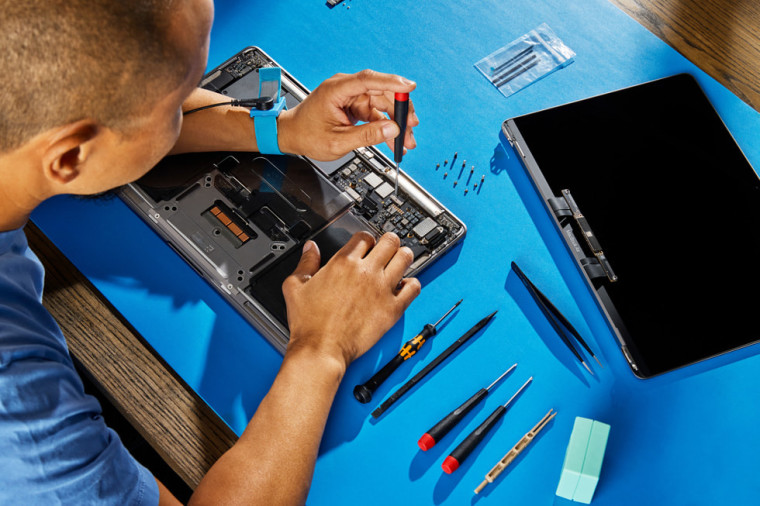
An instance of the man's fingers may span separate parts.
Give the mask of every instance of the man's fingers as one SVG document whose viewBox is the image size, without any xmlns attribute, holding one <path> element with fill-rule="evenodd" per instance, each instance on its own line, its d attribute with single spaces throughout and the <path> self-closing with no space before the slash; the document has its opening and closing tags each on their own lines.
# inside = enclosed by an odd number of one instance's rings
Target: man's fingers
<svg viewBox="0 0 760 506">
<path fill-rule="evenodd" d="M 391 281 L 392 287 L 395 288 L 414 260 L 414 255 L 410 248 L 404 247 L 400 247 L 387 264 L 385 270 L 387 278 Z"/>
<path fill-rule="evenodd" d="M 358 258 L 363 258 L 367 253 L 375 244 L 375 240 L 373 236 L 367 232 L 358 232 L 352 236 L 350 240 L 336 253 L 336 256 L 341 255 Z"/>
<path fill-rule="evenodd" d="M 320 267 L 321 257 L 319 249 L 317 245 L 314 241 L 307 241 L 302 252 L 301 258 L 295 270 L 285 281 L 283 286 L 283 290 L 290 290 L 289 286 L 297 286 L 306 282 L 318 271 Z"/>
<path fill-rule="evenodd" d="M 402 305 L 402 311 L 405 311 L 414 299 L 420 294 L 421 288 L 421 284 L 417 278 L 406 278 L 401 281 L 397 295 L 397 299 Z"/>
<path fill-rule="evenodd" d="M 412 149 L 416 148 L 417 144 L 413 132 L 412 128 L 407 128 L 404 143 L 404 147 L 403 154 L 406 155 L 408 149 Z M 395 138 L 386 140 L 386 145 L 390 148 L 391 152 L 395 150 Z"/>
<path fill-rule="evenodd" d="M 345 97 L 353 97 L 365 94 L 370 94 L 375 95 L 375 92 L 410 92 L 414 90 L 416 86 L 414 82 L 397 75 L 382 73 L 367 69 L 355 74 L 335 76 L 333 83 L 334 89 L 341 95 Z"/>
<path fill-rule="evenodd" d="M 367 105 L 371 108 L 388 114 L 389 118 L 395 121 L 395 105 L 394 94 L 390 92 L 381 94 L 380 96 L 372 96 Z M 420 122 L 415 110 L 413 100 L 409 99 L 409 109 L 407 119 L 407 125 L 410 127 L 418 126 Z M 360 118 L 366 121 L 368 119 Z"/>
<path fill-rule="evenodd" d="M 399 135 L 399 127 L 395 122 L 386 119 L 357 126 L 339 127 L 336 131 L 336 138 L 332 144 L 334 151 L 341 153 L 346 153 L 357 148 L 371 145 L 375 145 L 392 140 Z"/>
<path fill-rule="evenodd" d="M 400 246 L 400 238 L 395 234 L 390 232 L 383 234 L 367 257 L 376 267 L 384 269 L 398 251 Z"/>
</svg>

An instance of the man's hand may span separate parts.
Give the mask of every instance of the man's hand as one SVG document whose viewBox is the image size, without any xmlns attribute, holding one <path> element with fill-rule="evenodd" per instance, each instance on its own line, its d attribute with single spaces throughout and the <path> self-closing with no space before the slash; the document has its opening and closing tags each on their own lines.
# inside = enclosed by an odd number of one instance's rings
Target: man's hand
<svg viewBox="0 0 760 506">
<path fill-rule="evenodd" d="M 414 278 L 402 278 L 413 260 L 413 254 L 407 247 L 400 247 L 399 237 L 389 232 L 376 241 L 369 233 L 358 233 L 320 270 L 320 254 L 315 243 L 308 241 L 299 264 L 293 274 L 284 281 L 283 287 L 291 336 L 288 351 L 305 347 L 323 356 L 336 359 L 343 368 L 374 345 L 400 317 L 412 301 L 420 292 L 420 282 Z"/>
<path fill-rule="evenodd" d="M 394 92 L 410 92 L 415 89 L 416 84 L 399 76 L 365 70 L 355 74 L 338 74 L 325 81 L 295 108 L 282 112 L 278 119 L 278 144 L 282 152 L 304 155 L 317 160 L 334 160 L 359 147 L 379 144 L 386 141 L 392 149 L 392 141 L 400 132 L 394 120 Z M 412 129 L 420 123 L 410 102 L 404 146 L 412 150 L 416 145 Z M 368 122 L 357 126 L 357 122 Z"/>
</svg>

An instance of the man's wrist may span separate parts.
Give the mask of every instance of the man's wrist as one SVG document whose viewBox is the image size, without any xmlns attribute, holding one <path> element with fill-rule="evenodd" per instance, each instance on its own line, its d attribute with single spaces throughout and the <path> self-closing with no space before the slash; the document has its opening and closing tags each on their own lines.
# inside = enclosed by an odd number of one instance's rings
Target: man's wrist
<svg viewBox="0 0 760 506">
<path fill-rule="evenodd" d="M 307 339 L 297 335 L 291 334 L 290 341 L 285 354 L 284 360 L 289 361 L 297 361 L 304 364 L 308 364 L 318 368 L 327 377 L 331 377 L 340 382 L 345 374 L 347 367 L 347 362 L 342 351 L 336 347 L 333 349 L 328 346 L 320 339 Z"/>
<path fill-rule="evenodd" d="M 294 145 L 291 129 L 294 110 L 287 109 L 282 111 L 277 117 L 277 126 L 278 136 L 277 141 L 281 152 L 298 155 L 299 153 Z"/>
</svg>

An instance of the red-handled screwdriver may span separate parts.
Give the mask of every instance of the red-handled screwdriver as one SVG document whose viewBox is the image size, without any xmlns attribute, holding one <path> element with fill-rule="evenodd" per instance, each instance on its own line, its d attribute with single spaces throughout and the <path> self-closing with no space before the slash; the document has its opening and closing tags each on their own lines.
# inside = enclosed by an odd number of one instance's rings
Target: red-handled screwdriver
<svg viewBox="0 0 760 506">
<path fill-rule="evenodd" d="M 409 109 L 409 93 L 400 93 L 396 92 L 394 99 L 394 121 L 398 124 L 400 131 L 399 135 L 394 139 L 394 161 L 396 165 L 396 177 L 394 195 L 398 194 L 399 164 L 401 163 L 403 156 L 405 132 L 407 125 L 407 121 Z"/>
<path fill-rule="evenodd" d="M 418 441 L 418 446 L 424 451 L 430 449 L 458 424 L 467 414 L 488 395 L 490 389 L 515 368 L 517 364 L 514 364 L 495 380 L 487 388 L 482 388 L 460 406 L 450 413 L 425 433 Z"/>
<path fill-rule="evenodd" d="M 442 465 L 443 470 L 448 474 L 453 473 L 464 461 L 484 438 L 487 434 L 504 415 L 511 402 L 526 388 L 533 378 L 531 376 L 504 405 L 497 407 L 489 417 L 469 435 L 455 449 L 444 461 Z"/>
</svg>

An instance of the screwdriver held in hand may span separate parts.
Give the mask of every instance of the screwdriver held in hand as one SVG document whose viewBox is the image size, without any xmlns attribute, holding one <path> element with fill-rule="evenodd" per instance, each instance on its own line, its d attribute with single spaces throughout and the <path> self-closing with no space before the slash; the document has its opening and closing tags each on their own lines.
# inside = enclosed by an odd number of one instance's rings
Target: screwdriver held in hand
<svg viewBox="0 0 760 506">
<path fill-rule="evenodd" d="M 453 473 L 464 461 L 484 438 L 487 434 L 504 415 L 511 402 L 526 388 L 533 378 L 531 376 L 506 403 L 496 408 L 488 418 L 462 441 L 458 447 L 446 458 L 442 465 L 443 470 L 448 474 Z"/>
<path fill-rule="evenodd" d="M 517 364 L 514 364 L 495 380 L 487 388 L 482 388 L 460 406 L 450 413 L 425 433 L 418 441 L 418 445 L 424 452 L 431 448 L 447 434 L 478 404 L 487 396 L 491 388 L 515 368 Z"/>
<path fill-rule="evenodd" d="M 394 100 L 394 121 L 398 124 L 400 131 L 399 135 L 394 139 L 394 160 L 396 167 L 396 176 L 394 194 L 397 196 L 398 191 L 399 167 L 403 157 L 404 143 L 409 107 L 409 93 L 395 93 Z"/>
<path fill-rule="evenodd" d="M 406 343 L 398 353 L 389 362 L 364 384 L 355 386 L 353 393 L 356 399 L 361 403 L 365 404 L 371 401 L 374 391 L 406 360 L 412 357 L 422 346 L 428 339 L 436 335 L 438 324 L 446 318 L 454 309 L 460 305 L 463 299 L 461 299 L 434 324 L 426 324 L 420 333 Z"/>
</svg>

